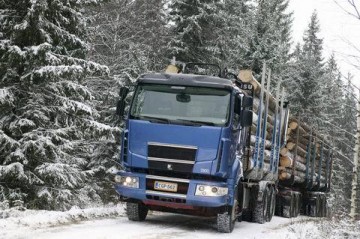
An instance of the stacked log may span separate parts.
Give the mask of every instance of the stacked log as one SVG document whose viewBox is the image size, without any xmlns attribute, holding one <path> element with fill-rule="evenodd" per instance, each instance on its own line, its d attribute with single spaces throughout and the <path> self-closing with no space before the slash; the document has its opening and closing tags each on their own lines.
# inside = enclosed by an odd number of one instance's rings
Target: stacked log
<svg viewBox="0 0 360 239">
<path fill-rule="evenodd" d="M 265 174 L 269 172 L 271 167 L 271 159 L 272 141 L 274 129 L 274 122 L 276 107 L 276 101 L 275 97 L 271 95 L 271 93 L 264 89 L 264 98 L 262 102 L 263 113 L 264 115 L 264 109 L 266 106 L 266 99 L 268 96 L 268 112 L 266 117 L 262 116 L 262 120 L 260 122 L 262 131 L 264 122 L 266 119 L 266 139 L 264 142 L 263 160 L 262 164 L 262 169 Z M 244 70 L 246 71 L 240 71 L 239 77 L 242 82 L 252 83 L 255 95 L 253 100 L 253 104 L 252 109 L 254 113 L 253 116 L 253 123 L 251 129 L 250 147 L 250 151 L 246 171 L 250 171 L 255 167 L 254 162 L 257 160 L 253 160 L 255 150 L 257 127 L 259 117 L 260 95 L 261 84 L 254 78 L 251 71 Z M 261 146 L 259 142 L 258 149 L 258 154 L 260 156 Z"/>
<path fill-rule="evenodd" d="M 311 187 L 323 187 L 326 183 L 326 158 L 324 155 L 329 150 L 321 146 L 321 142 L 325 142 L 324 138 L 312 131 L 310 127 L 294 118 L 290 118 L 288 122 L 288 128 L 283 131 L 286 135 L 287 142 L 285 146 L 280 149 L 280 153 L 278 173 L 279 180 L 288 180 L 291 184 L 296 183 L 309 185 Z M 261 122 L 261 129 L 266 120 L 266 139 L 264 142 L 263 172 L 267 172 L 270 168 L 270 161 L 271 149 L 273 148 L 272 141 L 274 129 L 274 118 L 278 102 L 271 94 L 264 89 L 264 98 L 261 105 L 265 108 L 265 98 L 269 98 L 268 105 L 268 114 L 259 122 L 259 115 L 261 84 L 253 78 L 251 71 L 240 71 L 239 77 L 242 82 L 252 83 L 255 95 L 253 102 L 253 123 L 251 129 L 250 147 L 251 147 L 246 170 L 251 171 L 255 165 L 256 160 L 252 160 L 255 151 L 256 135 L 258 129 L 257 124 Z M 308 156 L 308 148 L 311 145 L 310 156 Z M 259 146 L 257 154 L 260 154 Z M 321 157 L 323 159 L 320 165 Z"/>
<path fill-rule="evenodd" d="M 296 183 L 306 183 L 306 172 L 308 175 L 308 179 L 312 177 L 312 187 L 318 186 L 323 187 L 326 182 L 326 159 L 325 154 L 330 151 L 325 147 L 321 147 L 320 141 L 325 142 L 324 138 L 318 135 L 310 129 L 310 127 L 294 118 L 290 118 L 287 131 L 287 144 L 280 150 L 279 171 L 279 180 L 292 180 Z M 310 155 L 308 155 L 308 147 L 311 146 Z M 320 178 L 320 184 L 319 186 L 318 178 Z M 315 153 L 315 163 L 313 161 Z M 320 165 L 320 160 L 321 162 L 321 168 Z M 309 160 L 307 161 L 308 156 Z"/>
</svg>

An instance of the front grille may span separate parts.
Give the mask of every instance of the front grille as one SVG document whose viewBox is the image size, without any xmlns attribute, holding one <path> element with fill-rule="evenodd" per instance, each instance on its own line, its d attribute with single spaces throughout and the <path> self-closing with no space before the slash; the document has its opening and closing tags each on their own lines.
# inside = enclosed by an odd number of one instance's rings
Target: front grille
<svg viewBox="0 0 360 239">
<path fill-rule="evenodd" d="M 148 157 L 156 158 L 171 159 L 176 160 L 195 161 L 197 148 L 196 147 L 188 146 L 174 145 L 164 144 L 149 142 L 148 145 Z"/>
<path fill-rule="evenodd" d="M 180 163 L 166 162 L 156 161 L 156 159 L 154 160 L 149 160 L 148 165 L 150 169 L 153 169 L 163 171 L 179 172 L 188 173 L 192 173 L 193 168 L 193 164 L 186 164 Z"/>
<path fill-rule="evenodd" d="M 148 142 L 148 163 L 149 169 L 161 171 L 177 172 L 182 173 L 192 173 L 192 172 L 196 157 L 197 147 L 180 145 L 162 144 L 163 143 Z"/>
</svg>

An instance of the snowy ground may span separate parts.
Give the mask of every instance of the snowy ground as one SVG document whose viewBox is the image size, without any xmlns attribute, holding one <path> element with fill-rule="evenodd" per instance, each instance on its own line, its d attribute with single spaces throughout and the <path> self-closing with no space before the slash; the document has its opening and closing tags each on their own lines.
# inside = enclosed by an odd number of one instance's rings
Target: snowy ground
<svg viewBox="0 0 360 239">
<path fill-rule="evenodd" d="M 347 238 L 351 239 L 360 238 L 360 232 L 355 232 L 356 228 L 360 229 L 359 223 L 349 227 L 348 222 L 334 222 L 322 219 L 316 219 L 305 217 L 300 217 L 296 219 L 287 219 L 278 217 L 274 217 L 272 221 L 263 225 L 245 222 L 237 223 L 232 234 L 221 234 L 216 232 L 216 227 L 214 219 L 201 218 L 188 216 L 164 213 L 151 213 L 145 222 L 131 222 L 126 218 L 124 207 L 120 205 L 116 207 L 81 209 L 73 209 L 67 212 L 27 211 L 22 212 L 16 211 L 7 212 L 0 214 L 4 218 L 0 220 L 0 239 L 6 239 L 32 238 L 35 239 L 65 239 L 76 238 L 99 239 L 110 239 L 114 238 L 119 239 L 166 239 L 170 238 L 195 239 L 229 238 L 246 239 L 292 239 L 325 238 L 329 239 L 334 238 Z"/>
</svg>

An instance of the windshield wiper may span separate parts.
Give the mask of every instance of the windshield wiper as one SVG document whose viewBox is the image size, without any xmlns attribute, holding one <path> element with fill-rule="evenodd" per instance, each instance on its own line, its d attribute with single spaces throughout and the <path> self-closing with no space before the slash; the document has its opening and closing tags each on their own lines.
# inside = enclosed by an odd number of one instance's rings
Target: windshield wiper
<svg viewBox="0 0 360 239">
<path fill-rule="evenodd" d="M 215 123 L 211 122 L 203 121 L 194 120 L 182 119 L 176 119 L 176 121 L 187 122 L 192 123 L 192 125 L 204 125 L 215 126 Z"/>
<path fill-rule="evenodd" d="M 141 120 L 145 120 L 155 123 L 164 123 L 169 124 L 169 120 L 164 118 L 153 117 L 149 116 L 135 116 L 132 118 Z"/>
</svg>

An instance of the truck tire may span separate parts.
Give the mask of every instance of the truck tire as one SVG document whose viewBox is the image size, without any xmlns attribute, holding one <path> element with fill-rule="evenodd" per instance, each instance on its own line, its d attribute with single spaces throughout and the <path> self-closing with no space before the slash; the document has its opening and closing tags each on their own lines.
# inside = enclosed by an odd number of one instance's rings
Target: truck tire
<svg viewBox="0 0 360 239">
<path fill-rule="evenodd" d="M 300 211 L 300 195 L 296 193 L 294 196 L 295 196 L 295 208 L 294 213 L 295 211 L 294 217 L 297 217 L 299 215 Z"/>
<path fill-rule="evenodd" d="M 250 210 L 246 209 L 247 210 L 243 210 L 242 215 L 242 220 L 247 222 L 251 222 L 253 221 L 252 218 L 252 212 Z"/>
<path fill-rule="evenodd" d="M 235 192 L 236 192 L 234 196 L 234 201 L 233 206 L 223 213 L 217 214 L 217 231 L 219 232 L 226 233 L 230 233 L 232 232 L 234 228 L 235 222 L 237 220 L 238 208 L 239 205 L 238 200 L 238 193 L 237 188 L 235 188 Z"/>
<path fill-rule="evenodd" d="M 129 220 L 134 221 L 144 221 L 146 217 L 148 212 L 148 208 L 143 204 L 139 202 L 138 203 L 128 202 L 126 203 L 127 211 L 127 215 Z"/>
<path fill-rule="evenodd" d="M 218 214 L 217 215 L 217 231 L 219 232 L 226 233 L 230 233 L 233 231 L 235 222 L 236 221 L 232 220 L 232 216 L 231 213 L 227 212 L 224 213 Z"/>
<path fill-rule="evenodd" d="M 282 208 L 283 202 L 283 200 L 281 196 L 279 195 L 276 196 L 276 200 L 275 215 L 278 216 L 283 216 L 282 212 L 283 210 L 283 206 Z"/>
<path fill-rule="evenodd" d="M 326 214 L 327 208 L 327 202 L 325 194 L 323 197 L 322 204 L 323 204 L 322 207 L 322 212 L 321 216 L 323 217 L 327 217 L 327 212 Z"/>
<path fill-rule="evenodd" d="M 291 216 L 290 214 L 291 218 L 298 216 L 296 215 L 297 211 L 296 213 L 297 209 L 297 201 L 296 194 L 293 194 L 292 192 L 291 197 L 291 202 L 290 206 L 291 210 Z"/>
<path fill-rule="evenodd" d="M 266 218 L 266 222 L 270 222 L 275 213 L 276 201 L 276 192 L 274 187 L 273 184 L 270 188 L 269 196 L 268 201 L 268 206 Z"/>
<path fill-rule="evenodd" d="M 316 217 L 318 216 L 319 208 L 318 210 L 319 206 L 319 202 L 318 197 L 314 197 L 310 199 L 309 208 L 309 216 L 312 217 Z"/>
<path fill-rule="evenodd" d="M 256 201 L 255 206 L 253 213 L 253 220 L 258 223 L 263 224 L 266 222 L 266 216 L 268 213 L 268 206 L 269 190 L 266 186 L 263 192 L 263 194 L 262 201 Z"/>
</svg>

